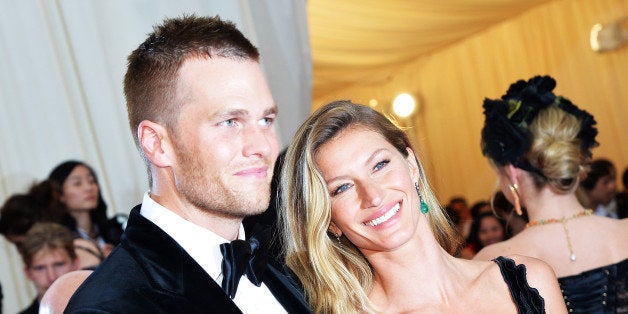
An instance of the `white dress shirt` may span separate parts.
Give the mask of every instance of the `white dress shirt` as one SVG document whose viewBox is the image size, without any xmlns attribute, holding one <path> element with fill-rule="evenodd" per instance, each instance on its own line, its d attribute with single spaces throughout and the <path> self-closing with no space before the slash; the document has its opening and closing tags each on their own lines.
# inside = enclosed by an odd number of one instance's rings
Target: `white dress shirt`
<svg viewBox="0 0 628 314">
<path fill-rule="evenodd" d="M 155 224 L 176 241 L 216 282 L 220 287 L 222 283 L 222 276 L 221 265 L 223 259 L 219 244 L 231 242 L 218 235 L 183 218 L 157 203 L 146 193 L 143 198 L 140 214 Z M 236 295 L 233 301 L 243 313 L 286 313 L 282 305 L 278 302 L 264 283 L 259 287 L 252 284 L 244 274 L 239 283 Z M 243 225 L 241 223 L 238 238 L 245 239 Z"/>
</svg>

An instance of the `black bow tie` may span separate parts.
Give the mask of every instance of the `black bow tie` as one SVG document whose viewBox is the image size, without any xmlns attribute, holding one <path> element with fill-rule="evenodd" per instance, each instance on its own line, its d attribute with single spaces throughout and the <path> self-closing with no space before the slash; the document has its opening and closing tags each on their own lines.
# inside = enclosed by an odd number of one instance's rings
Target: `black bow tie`
<svg viewBox="0 0 628 314">
<path fill-rule="evenodd" d="M 258 287 L 261 286 L 262 281 L 267 262 L 267 256 L 265 251 L 267 242 L 266 232 L 262 232 L 246 240 L 235 240 L 230 243 L 221 244 L 220 248 L 223 256 L 222 269 L 223 278 L 222 283 L 222 287 L 225 292 L 232 300 L 235 296 L 237 288 L 242 275 L 246 274 L 249 280 Z"/>
</svg>

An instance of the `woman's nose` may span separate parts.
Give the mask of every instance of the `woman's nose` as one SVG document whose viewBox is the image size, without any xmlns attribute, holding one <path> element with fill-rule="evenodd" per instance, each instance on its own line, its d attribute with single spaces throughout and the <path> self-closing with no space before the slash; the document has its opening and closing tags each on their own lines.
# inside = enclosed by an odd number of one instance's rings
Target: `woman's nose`
<svg viewBox="0 0 628 314">
<path fill-rule="evenodd" d="M 378 183 L 370 181 L 371 182 L 362 182 L 360 189 L 360 196 L 362 200 L 363 206 L 365 208 L 381 206 L 383 200 L 382 195 L 383 195 L 381 186 Z"/>
</svg>

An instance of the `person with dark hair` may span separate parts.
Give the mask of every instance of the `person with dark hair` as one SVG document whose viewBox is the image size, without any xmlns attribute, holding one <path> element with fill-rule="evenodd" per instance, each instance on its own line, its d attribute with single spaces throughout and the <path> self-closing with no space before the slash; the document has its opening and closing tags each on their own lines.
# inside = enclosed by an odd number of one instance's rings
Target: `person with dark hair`
<svg viewBox="0 0 628 314">
<path fill-rule="evenodd" d="M 575 192 L 580 183 L 580 178 L 586 173 L 592 154 L 591 149 L 597 146 L 595 120 L 591 114 L 578 108 L 568 99 L 553 93 L 557 81 L 548 76 L 536 76 L 526 81 L 522 80 L 513 83 L 501 99 L 484 99 L 485 122 L 482 131 L 482 151 L 492 164 L 498 175 L 500 188 L 519 214 L 524 206 L 530 218 L 526 228 L 511 239 L 488 246 L 481 250 L 473 259 L 488 260 L 504 254 L 520 254 L 538 258 L 550 264 L 558 277 L 564 300 L 570 312 L 579 313 L 603 313 L 628 312 L 628 294 L 625 289 L 628 278 L 628 219 L 620 220 L 592 215 L 593 210 L 584 207 L 579 201 Z"/>
<path fill-rule="evenodd" d="M 484 313 L 541 312 L 562 313 L 566 311 L 556 279 L 548 265 L 539 260 L 522 256 L 500 257 L 491 262 L 466 260 L 451 256 L 459 247 L 458 235 L 430 188 L 422 166 L 406 134 L 383 115 L 370 107 L 346 101 L 335 101 L 320 108 L 301 125 L 287 151 L 281 176 L 282 205 L 281 218 L 287 264 L 300 279 L 312 310 L 316 313 Z"/>
<path fill-rule="evenodd" d="M 78 262 L 73 243 L 73 237 L 68 229 L 58 224 L 50 222 L 38 222 L 32 226 L 26 235 L 21 253 L 24 264 L 24 274 L 34 283 L 37 293 L 37 297 L 29 307 L 19 314 L 35 314 L 39 312 L 39 305 L 42 298 L 50 286 L 61 276 L 65 274 L 78 269 Z"/>
<path fill-rule="evenodd" d="M 474 203 L 470 208 L 470 212 L 472 220 L 474 220 L 481 214 L 485 212 L 492 212 L 491 204 L 487 201 L 482 200 Z"/>
<path fill-rule="evenodd" d="M 52 182 L 47 179 L 41 182 L 33 185 L 26 194 L 15 194 L 9 197 L 0 210 L 0 234 L 4 235 L 21 253 L 26 234 L 36 222 L 59 222 L 63 209 L 59 208 L 58 193 Z M 79 268 L 84 269 L 95 268 L 104 258 L 97 245 L 91 241 L 81 238 L 74 238 L 74 245 L 79 263 Z"/>
<path fill-rule="evenodd" d="M 511 231 L 511 236 L 513 236 L 524 230 L 526 224 L 529 220 L 527 212 L 525 208 L 521 206 L 521 214 L 517 214 L 514 207 L 507 198 L 503 192 L 500 190 L 494 193 L 490 201 L 493 212 L 498 216 L 502 218 L 506 223 L 507 228 Z"/>
<path fill-rule="evenodd" d="M 625 208 L 618 208 L 617 199 L 616 167 L 610 160 L 603 158 L 599 158 L 592 161 L 590 165 L 590 169 L 586 177 L 580 184 L 584 192 L 584 198 L 583 202 L 585 206 L 594 210 L 594 214 L 612 218 L 626 218 L 619 215 L 620 212 L 625 213 Z"/>
<path fill-rule="evenodd" d="M 483 212 L 474 217 L 471 227 L 469 235 L 466 239 L 464 247 L 461 252 L 461 258 L 472 259 L 478 251 L 489 245 L 506 240 L 510 237 L 510 232 L 506 225 L 505 221 L 500 217 L 495 215 L 491 210 L 487 212 Z"/>
<path fill-rule="evenodd" d="M 233 24 L 218 17 L 185 16 L 168 18 L 153 28 L 153 32 L 129 56 L 124 86 L 129 122 L 135 142 L 148 170 L 150 191 L 144 195 L 142 203 L 131 210 L 122 241 L 109 256 L 78 288 L 67 304 L 66 313 L 304 313 L 310 312 L 300 290 L 281 265 L 265 253 L 266 233 L 264 229 L 255 234 L 245 234 L 242 218 L 261 213 L 268 208 L 273 167 L 278 154 L 278 145 L 274 124 L 277 114 L 277 108 L 260 67 L 258 50 Z"/>
<path fill-rule="evenodd" d="M 101 259 L 109 254 L 115 245 L 119 244 L 123 226 L 115 218 L 107 219 L 107 206 L 103 198 L 96 174 L 92 168 L 82 161 L 69 160 L 58 165 L 49 173 L 48 180 L 54 183 L 59 196 L 57 207 L 62 209 L 58 221 L 74 232 L 76 238 L 83 238 L 96 244 L 100 251 L 92 253 Z"/>
<path fill-rule="evenodd" d="M 455 222 L 458 231 L 462 238 L 466 238 L 469 233 L 471 224 L 473 219 L 467 201 L 464 197 L 460 196 L 455 196 L 450 199 L 446 207 L 449 212 L 452 216 L 450 217 L 456 217 Z"/>
<path fill-rule="evenodd" d="M 628 218 L 628 166 L 624 171 L 622 177 L 623 191 L 618 193 L 616 197 L 617 200 L 618 216 L 619 219 Z"/>
<path fill-rule="evenodd" d="M 14 244 L 19 251 L 21 251 L 24 240 L 29 229 L 37 222 L 50 221 L 54 220 L 52 207 L 56 198 L 53 186 L 49 181 L 43 181 L 32 186 L 26 194 L 13 194 L 7 199 L 0 210 L 0 233 L 8 240 Z"/>
</svg>

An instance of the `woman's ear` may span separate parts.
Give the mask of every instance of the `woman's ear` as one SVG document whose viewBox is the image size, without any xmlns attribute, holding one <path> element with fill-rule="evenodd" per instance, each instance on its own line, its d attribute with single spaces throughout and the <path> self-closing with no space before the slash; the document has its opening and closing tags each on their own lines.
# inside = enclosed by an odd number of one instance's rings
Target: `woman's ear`
<svg viewBox="0 0 628 314">
<path fill-rule="evenodd" d="M 419 168 L 417 162 L 417 158 L 413 151 L 410 147 L 407 147 L 406 149 L 408 153 L 406 160 L 408 163 L 410 171 L 411 179 L 412 177 L 413 182 L 417 182 L 421 181 L 420 178 L 420 173 Z"/>
<path fill-rule="evenodd" d="M 336 225 L 333 221 L 331 221 L 329 226 L 328 229 L 331 233 L 338 237 L 342 235 L 342 231 Z"/>
<path fill-rule="evenodd" d="M 169 135 L 166 129 L 162 125 L 148 120 L 143 120 L 138 126 L 138 139 L 140 148 L 148 160 L 157 167 L 166 167 L 171 166 L 174 160 L 174 151 L 170 142 Z"/>
<path fill-rule="evenodd" d="M 509 180 L 512 186 L 513 185 L 519 185 L 519 169 L 513 165 L 512 164 L 508 164 L 503 167 L 504 172 L 506 176 Z"/>
</svg>

